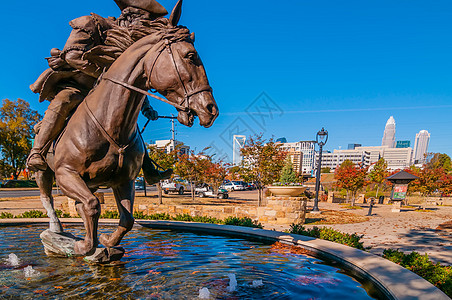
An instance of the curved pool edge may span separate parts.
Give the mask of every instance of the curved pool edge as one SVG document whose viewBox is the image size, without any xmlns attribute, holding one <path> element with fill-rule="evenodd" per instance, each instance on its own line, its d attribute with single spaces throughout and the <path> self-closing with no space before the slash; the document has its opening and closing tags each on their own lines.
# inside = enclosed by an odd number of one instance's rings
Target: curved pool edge
<svg viewBox="0 0 452 300">
<path fill-rule="evenodd" d="M 142 226 L 157 229 L 171 229 L 193 231 L 215 234 L 223 234 L 235 236 L 255 238 L 271 241 L 279 241 L 284 243 L 302 247 L 312 252 L 316 256 L 322 259 L 336 262 L 342 267 L 352 272 L 360 278 L 371 281 L 388 299 L 394 299 L 405 300 L 412 299 L 435 300 L 450 300 L 450 298 L 440 290 L 433 285 L 416 274 L 388 260 L 376 255 L 360 250 L 343 245 L 324 240 L 294 234 L 290 234 L 276 231 L 253 228 L 225 225 L 171 221 L 135 221 Z"/>
<path fill-rule="evenodd" d="M 304 236 L 269 230 L 236 226 L 174 221 L 158 221 L 136 220 L 137 224 L 147 228 L 201 232 L 208 234 L 219 234 L 261 239 L 274 242 L 278 241 L 307 249 L 313 253 L 316 257 L 330 261 L 336 262 L 343 268 L 350 271 L 360 278 L 371 281 L 388 299 L 398 299 L 402 300 L 415 299 L 435 300 L 450 299 L 447 295 L 430 283 L 414 273 L 394 263 L 379 256 L 340 244 Z M 0 219 L 0 226 L 47 225 L 50 220 L 46 218 L 38 219 Z M 82 219 L 60 219 L 64 225 L 83 225 Z M 98 221 L 100 225 L 117 225 L 120 220 L 102 219 Z"/>
</svg>

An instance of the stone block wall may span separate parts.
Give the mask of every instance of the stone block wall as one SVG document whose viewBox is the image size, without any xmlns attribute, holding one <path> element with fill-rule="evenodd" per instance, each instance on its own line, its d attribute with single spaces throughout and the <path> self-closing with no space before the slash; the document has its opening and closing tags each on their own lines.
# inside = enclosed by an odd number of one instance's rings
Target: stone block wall
<svg viewBox="0 0 452 300">
<path fill-rule="evenodd" d="M 160 213 L 166 213 L 172 216 L 180 214 L 188 214 L 192 216 L 203 216 L 214 217 L 220 219 L 225 219 L 229 217 L 240 217 L 238 218 L 248 217 L 254 220 L 257 220 L 262 223 L 282 225 L 289 225 L 293 223 L 304 223 L 305 219 L 306 211 L 307 198 L 297 197 L 269 197 L 266 199 L 267 205 L 262 207 L 246 205 L 235 206 L 229 205 L 163 205 L 141 202 L 135 202 L 134 209 L 148 215 Z M 111 197 L 105 197 L 101 206 L 103 212 L 108 211 L 117 211 L 116 201 Z M 73 213 L 76 208 L 70 209 L 70 206 L 74 205 L 72 200 L 68 199 L 68 204 L 64 205 L 64 210 Z"/>
</svg>

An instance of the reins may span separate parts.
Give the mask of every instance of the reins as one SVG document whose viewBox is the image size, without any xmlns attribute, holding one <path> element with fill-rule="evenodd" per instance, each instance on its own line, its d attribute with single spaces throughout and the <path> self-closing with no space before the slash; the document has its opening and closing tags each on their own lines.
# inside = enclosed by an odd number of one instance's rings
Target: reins
<svg viewBox="0 0 452 300">
<path fill-rule="evenodd" d="M 149 92 L 117 79 L 105 76 L 101 76 L 100 80 L 107 80 L 111 82 L 122 86 L 127 89 L 132 90 L 141 94 L 149 96 L 165 103 L 169 104 L 182 111 L 186 112 L 190 112 L 190 97 L 199 93 L 206 91 L 212 92 L 212 88 L 208 85 L 202 86 L 192 91 L 188 91 L 181 77 L 171 46 L 173 41 L 166 39 L 161 42 L 153 47 L 160 48 L 153 62 L 149 76 L 149 83 L 155 65 L 161 54 L 166 49 L 168 49 L 179 80 L 184 90 L 184 98 L 181 104 L 173 103 L 166 99 L 153 94 Z M 117 151 L 119 156 L 117 171 L 123 166 L 124 160 L 124 153 L 131 144 L 132 146 L 139 135 L 142 139 L 141 134 L 137 129 L 127 145 L 121 145 L 112 138 L 97 119 L 85 100 L 82 105 L 83 105 L 88 114 L 102 134 Z"/>
</svg>

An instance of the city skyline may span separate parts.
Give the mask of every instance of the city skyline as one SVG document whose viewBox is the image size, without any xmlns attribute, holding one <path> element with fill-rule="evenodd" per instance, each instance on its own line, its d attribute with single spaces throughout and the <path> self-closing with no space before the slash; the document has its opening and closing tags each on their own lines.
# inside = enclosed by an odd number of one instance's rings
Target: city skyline
<svg viewBox="0 0 452 300">
<path fill-rule="evenodd" d="M 244 2 L 232 1 L 225 3 L 201 0 L 184 3 L 181 23 L 196 33 L 196 47 L 203 61 L 220 110 L 220 116 L 212 128 L 205 129 L 196 124 L 191 129 L 177 124 L 178 138 L 197 151 L 209 146 L 220 156 L 227 155 L 232 162 L 232 135 L 250 135 L 264 133 L 265 138 L 285 136 L 289 141 L 313 140 L 317 131 L 324 127 L 329 131 L 329 142 L 324 146 L 326 150 L 346 148 L 348 144 L 381 145 L 382 125 L 392 114 L 397 122 L 397 140 L 411 140 L 413 145 L 414 133 L 427 129 L 431 135 L 428 151 L 452 154 L 452 134 L 448 128 L 452 128 L 452 71 L 452 40 L 448 29 L 452 27 L 452 20 L 447 12 L 452 10 L 452 2 L 441 0 L 434 3 L 417 1 L 411 5 L 382 0 L 376 5 L 355 1 L 340 3 L 333 1 L 283 1 L 276 7 L 254 0 Z M 0 34 L 10 47 L 0 49 L 4 71 L 1 75 L 0 99 L 25 99 L 42 114 L 49 102 L 39 103 L 38 97 L 27 88 L 47 66 L 45 58 L 52 47 L 62 48 L 70 32 L 69 20 L 94 12 L 104 16 L 119 16 L 119 10 L 112 0 L 89 1 L 79 0 L 76 6 L 52 0 L 45 5 L 26 0 L 22 2 L 5 2 L 5 11 L 20 11 L 27 22 L 17 22 L 14 14 L 7 14 L 1 19 Z M 150 123 L 143 136 L 146 141 L 171 138 L 170 125 L 165 119 Z M 161 115 L 168 116 L 178 112 L 167 104 L 151 101 L 152 105 Z M 169 10 L 175 5 L 175 0 L 161 0 L 162 4 Z M 240 7 L 246 18 L 232 18 L 237 13 L 235 7 Z M 140 116 L 139 127 L 143 126 L 146 120 Z"/>
</svg>

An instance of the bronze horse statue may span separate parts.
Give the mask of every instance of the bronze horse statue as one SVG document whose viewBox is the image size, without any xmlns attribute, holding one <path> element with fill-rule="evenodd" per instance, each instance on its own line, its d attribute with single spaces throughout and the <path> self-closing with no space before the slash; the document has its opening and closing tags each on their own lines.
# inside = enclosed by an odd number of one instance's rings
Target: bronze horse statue
<svg viewBox="0 0 452 300">
<path fill-rule="evenodd" d="M 187 28 L 177 25 L 181 14 L 181 5 L 176 5 L 169 19 L 161 18 L 155 21 L 160 25 L 150 34 L 139 39 L 120 55 L 99 80 L 97 85 L 83 101 L 70 119 L 64 131 L 60 136 L 48 161 L 51 168 L 38 172 L 36 177 L 41 193 L 41 200 L 50 219 L 50 232 L 63 233 L 62 227 L 53 207 L 52 190 L 52 182 L 55 177 L 63 193 L 76 201 L 77 210 L 83 220 L 86 231 L 84 239 L 76 242 L 73 251 L 75 255 L 92 255 L 99 242 L 108 248 L 117 246 L 126 233 L 133 227 L 134 182 L 142 166 L 146 151 L 144 143 L 137 129 L 137 120 L 146 90 L 155 90 L 167 98 L 163 101 L 170 103 L 178 109 L 178 122 L 191 127 L 197 115 L 203 127 L 210 127 L 218 115 L 218 109 L 209 84 L 204 67 L 193 45 L 194 38 Z M 110 186 L 113 190 L 120 216 L 119 227 L 110 235 L 104 234 L 97 238 L 98 221 L 100 214 L 100 204 L 94 193 L 100 186 Z"/>
</svg>

